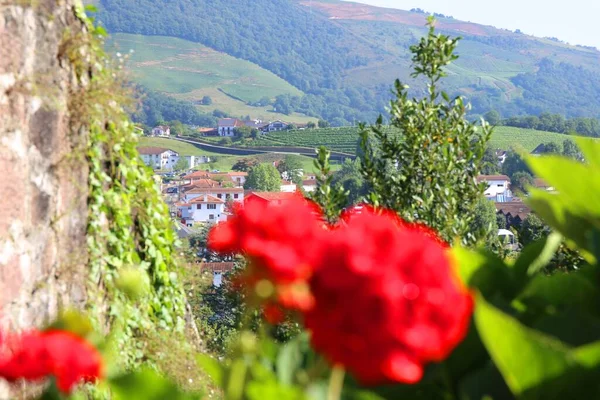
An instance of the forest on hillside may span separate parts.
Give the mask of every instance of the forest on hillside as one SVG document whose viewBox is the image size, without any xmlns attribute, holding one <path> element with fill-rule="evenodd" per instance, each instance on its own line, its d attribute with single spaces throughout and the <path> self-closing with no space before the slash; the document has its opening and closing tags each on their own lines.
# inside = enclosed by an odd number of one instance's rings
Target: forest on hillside
<svg viewBox="0 0 600 400">
<path fill-rule="evenodd" d="M 369 74 L 370 68 L 383 62 L 384 70 L 395 56 L 399 60 L 394 71 L 410 66 L 409 45 L 417 42 L 413 27 L 407 27 L 407 36 L 400 38 L 394 34 L 402 25 L 371 21 L 350 21 L 334 22 L 315 8 L 305 7 L 292 0 L 240 0 L 233 2 L 225 0 L 157 0 L 102 0 L 98 20 L 111 32 L 172 36 L 194 41 L 239 58 L 251 61 L 281 77 L 304 92 L 303 96 L 283 95 L 276 99 L 275 108 L 285 114 L 297 112 L 330 121 L 333 126 L 349 125 L 357 121 L 373 122 L 379 113 L 384 113 L 391 97 L 391 83 L 387 78 L 384 83 Z M 480 37 L 466 34 L 463 49 L 465 63 L 473 69 L 452 74 L 445 89 L 451 96 L 465 95 L 472 104 L 472 116 L 477 117 L 491 110 L 499 111 L 501 118 L 550 112 L 570 117 L 598 117 L 600 106 L 600 79 L 590 62 L 595 56 L 575 48 L 559 48 L 557 44 L 533 40 L 523 35 L 492 34 Z M 530 66 L 507 79 L 505 70 L 525 63 Z M 360 80 L 347 79 L 348 74 L 363 70 L 366 75 Z M 387 51 L 388 42 L 398 43 L 397 52 Z M 424 88 L 415 86 L 410 95 L 418 95 Z M 561 61 L 573 59 L 579 66 Z"/>
</svg>

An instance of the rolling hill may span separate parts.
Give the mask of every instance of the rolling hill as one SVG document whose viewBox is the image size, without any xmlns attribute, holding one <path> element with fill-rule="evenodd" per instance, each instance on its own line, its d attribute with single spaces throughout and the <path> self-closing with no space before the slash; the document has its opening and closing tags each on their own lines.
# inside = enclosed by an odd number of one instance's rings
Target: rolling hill
<svg viewBox="0 0 600 400">
<path fill-rule="evenodd" d="M 251 106 L 267 96 L 272 102 L 277 95 L 303 96 L 302 92 L 281 78 L 253 63 L 230 56 L 197 43 L 171 37 L 124 34 L 114 34 L 108 39 L 107 46 L 114 53 L 119 52 L 127 55 L 127 66 L 134 80 L 148 89 L 169 94 L 178 99 L 195 102 L 201 112 L 210 113 L 218 109 L 231 115 L 240 116 L 250 115 L 255 118 L 266 120 L 285 118 L 291 122 L 304 123 L 315 119 L 297 114 L 288 116 L 272 112 L 271 106 Z M 212 101 L 210 105 L 202 105 L 197 102 L 205 96 L 209 96 Z"/>
<path fill-rule="evenodd" d="M 179 37 L 250 62 L 286 81 L 299 91 L 282 91 L 275 106 L 286 114 L 294 112 L 326 118 L 335 125 L 343 125 L 362 120 L 372 122 L 388 103 L 393 79 L 398 78 L 410 84 L 414 95 L 420 95 L 424 88 L 422 83 L 409 78 L 411 58 L 408 48 L 427 32 L 424 26 L 426 17 L 423 13 L 382 8 L 334 0 L 164 0 L 100 0 L 101 10 L 98 19 L 112 32 L 132 33 L 153 36 Z M 544 111 L 570 116 L 600 117 L 600 52 L 591 48 L 567 45 L 555 39 L 544 39 L 440 16 L 437 26 L 440 31 L 463 38 L 458 47 L 459 60 L 449 67 L 445 88 L 449 93 L 466 95 L 472 103 L 474 117 L 495 108 L 504 117 L 526 114 L 538 114 Z M 169 92 L 197 99 L 196 95 L 182 70 L 183 81 L 168 87 Z M 240 90 L 240 107 L 249 105 L 253 92 Z M 156 71 L 149 70 L 151 80 L 172 79 L 165 76 L 164 67 Z M 209 66 L 198 57 L 191 63 L 194 70 L 210 70 Z M 265 87 L 263 92 L 273 94 L 270 88 Z M 248 77 L 240 74 L 240 83 Z M 218 90 L 218 84 L 214 84 L 212 90 Z"/>
</svg>

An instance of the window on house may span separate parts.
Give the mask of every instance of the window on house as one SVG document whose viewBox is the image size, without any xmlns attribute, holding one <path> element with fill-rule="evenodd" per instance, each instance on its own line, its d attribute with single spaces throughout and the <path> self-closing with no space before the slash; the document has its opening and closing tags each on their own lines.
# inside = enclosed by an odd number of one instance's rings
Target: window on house
<svg viewBox="0 0 600 400">
<path fill-rule="evenodd" d="M 210 214 L 209 216 L 209 220 L 214 220 L 215 219 L 214 214 Z"/>
<path fill-rule="evenodd" d="M 199 210 L 202 209 L 202 205 L 201 204 L 197 204 L 196 208 Z"/>
<path fill-rule="evenodd" d="M 217 194 L 217 198 L 221 199 L 222 198 L 222 194 Z"/>
<path fill-rule="evenodd" d="M 499 184 L 496 186 L 500 187 L 504 187 L 504 184 Z"/>
<path fill-rule="evenodd" d="M 234 199 L 238 199 L 239 195 L 238 194 L 234 194 Z"/>
<path fill-rule="evenodd" d="M 226 199 L 230 199 L 231 195 L 230 194 L 226 194 Z"/>
<path fill-rule="evenodd" d="M 216 209 L 216 207 L 217 209 L 216 204 L 207 204 L 207 209 Z"/>
</svg>

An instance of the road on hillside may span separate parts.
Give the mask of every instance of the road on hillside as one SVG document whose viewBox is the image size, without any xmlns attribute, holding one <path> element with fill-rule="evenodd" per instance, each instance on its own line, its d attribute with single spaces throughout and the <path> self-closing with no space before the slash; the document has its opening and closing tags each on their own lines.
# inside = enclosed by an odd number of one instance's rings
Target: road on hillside
<svg viewBox="0 0 600 400">
<path fill-rule="evenodd" d="M 204 150 L 227 155 L 247 155 L 268 154 L 301 155 L 316 158 L 315 149 L 289 146 L 283 146 L 275 148 L 272 150 L 266 150 L 263 148 L 257 149 L 253 148 L 229 147 L 210 144 L 189 138 L 176 137 L 173 139 L 191 144 L 199 148 Z M 331 159 L 335 159 L 341 161 L 348 158 L 351 159 L 355 159 L 356 155 L 335 151 L 331 151 Z"/>
</svg>

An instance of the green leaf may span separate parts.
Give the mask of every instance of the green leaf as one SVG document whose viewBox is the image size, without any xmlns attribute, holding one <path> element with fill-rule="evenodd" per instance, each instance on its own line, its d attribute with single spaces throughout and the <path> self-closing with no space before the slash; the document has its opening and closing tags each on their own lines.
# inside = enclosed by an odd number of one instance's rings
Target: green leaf
<svg viewBox="0 0 600 400">
<path fill-rule="evenodd" d="M 512 280 L 510 269 L 499 259 L 491 253 L 481 250 L 473 251 L 456 245 L 452 250 L 452 254 L 458 263 L 458 275 L 465 285 L 473 289 L 477 289 L 487 297 L 492 295 L 498 291 L 509 296 L 514 292 L 514 283 Z"/>
<path fill-rule="evenodd" d="M 196 359 L 201 368 L 208 374 L 216 385 L 223 388 L 224 383 L 224 379 L 225 373 L 224 368 L 219 362 L 219 361 L 207 355 L 203 354 L 199 354 Z"/>
<path fill-rule="evenodd" d="M 548 264 L 560 246 L 562 241 L 562 236 L 556 232 L 549 235 L 549 236 L 529 245 L 523 250 L 513 266 L 514 269 L 518 277 L 522 277 L 526 275 L 533 275 Z"/>
<path fill-rule="evenodd" d="M 525 394 L 530 390 L 539 388 L 543 383 L 558 378 L 574 366 L 574 361 L 568 354 L 570 349 L 561 342 L 524 326 L 515 319 L 492 306 L 479 296 L 475 313 L 475 321 L 479 334 L 493 361 L 498 368 L 512 392 L 517 396 Z M 552 393 L 548 393 L 548 398 L 553 398 Z"/>
<path fill-rule="evenodd" d="M 292 340 L 282 347 L 278 355 L 276 364 L 277 368 L 277 376 L 280 382 L 285 385 L 292 385 L 294 381 L 295 373 L 301 366 L 303 359 L 299 346 L 298 340 Z"/>
<path fill-rule="evenodd" d="M 143 370 L 143 371 L 131 373 L 112 379 L 109 383 L 115 400 L 162 400 L 166 399 L 173 400 L 190 400 L 201 399 L 200 395 L 185 394 L 178 389 L 177 385 L 151 370 Z"/>
</svg>

